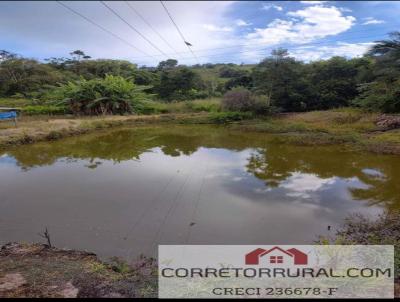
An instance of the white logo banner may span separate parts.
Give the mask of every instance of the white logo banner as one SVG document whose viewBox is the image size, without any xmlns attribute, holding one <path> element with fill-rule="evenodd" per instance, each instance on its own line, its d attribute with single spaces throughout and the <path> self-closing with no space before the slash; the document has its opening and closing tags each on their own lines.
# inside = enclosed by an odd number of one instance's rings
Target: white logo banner
<svg viewBox="0 0 400 302">
<path fill-rule="evenodd" d="M 281 245 L 277 246 L 267 245 L 254 246 L 240 245 L 159 245 L 159 298 L 166 298 L 394 298 L 394 247 L 387 245 L 371 245 L 367 246 L 357 245 L 350 246 L 334 245 Z"/>
</svg>

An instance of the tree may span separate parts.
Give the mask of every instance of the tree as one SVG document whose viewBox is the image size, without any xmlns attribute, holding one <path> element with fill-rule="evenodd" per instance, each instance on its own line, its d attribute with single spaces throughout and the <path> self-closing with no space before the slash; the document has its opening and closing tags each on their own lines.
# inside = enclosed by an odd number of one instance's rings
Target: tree
<svg viewBox="0 0 400 302">
<path fill-rule="evenodd" d="M 177 60 L 173 59 L 169 59 L 165 61 L 162 61 L 158 64 L 157 69 L 160 70 L 164 70 L 173 68 L 177 66 L 178 62 Z"/>
<path fill-rule="evenodd" d="M 60 72 L 45 64 L 41 64 L 35 60 L 21 58 L 11 55 L 6 55 L 6 59 L 0 61 L 0 94 L 3 96 L 11 96 L 17 94 L 22 94 L 25 96 L 38 93 L 50 85 L 54 85 L 58 82 L 63 82 L 63 76 Z"/>
<path fill-rule="evenodd" d="M 253 86 L 253 80 L 249 72 L 247 71 L 242 71 L 238 73 L 235 76 L 228 80 L 225 84 L 225 89 L 228 90 L 229 90 L 235 87 L 245 87 L 251 89 Z"/>
<path fill-rule="evenodd" d="M 272 51 L 271 56 L 265 59 L 254 68 L 252 74 L 254 89 L 257 93 L 266 95 L 271 102 L 271 105 L 278 107 L 285 111 L 303 111 L 307 110 L 311 107 L 312 98 L 310 98 L 310 88 L 304 76 L 305 72 L 304 64 L 295 60 L 294 58 L 289 57 L 287 50 L 283 49 L 279 49 Z"/>
<path fill-rule="evenodd" d="M 82 60 L 83 59 L 90 59 L 91 57 L 87 55 L 81 50 L 76 50 L 70 53 L 71 57 L 72 55 L 72 60 L 78 61 L 78 62 Z"/>
<path fill-rule="evenodd" d="M 375 45 L 369 50 L 368 55 L 375 59 L 374 74 L 374 80 L 361 86 L 360 87 L 360 96 L 354 100 L 353 104 L 372 110 L 378 110 L 386 112 L 400 112 L 400 32 L 392 32 L 389 37 L 392 39 L 377 41 Z"/>
<path fill-rule="evenodd" d="M 17 58 L 17 55 L 13 53 L 9 52 L 5 50 L 0 50 L 0 62 Z"/>
<path fill-rule="evenodd" d="M 100 59 L 98 60 L 86 60 L 73 63 L 67 69 L 78 74 L 86 79 L 103 78 L 107 75 L 121 76 L 121 77 L 133 79 L 137 70 L 137 66 L 129 61 L 121 60 Z"/>
<path fill-rule="evenodd" d="M 202 81 L 198 74 L 186 67 L 163 70 L 160 75 L 160 80 L 158 85 L 154 89 L 158 94 L 160 98 L 168 101 L 177 100 L 182 100 L 191 99 L 195 98 L 198 92 L 198 89 L 201 85 Z"/>
<path fill-rule="evenodd" d="M 389 35 L 391 39 L 386 40 L 382 40 L 375 42 L 376 44 L 372 46 L 370 50 L 368 52 L 369 55 L 376 56 L 388 56 L 395 60 L 400 59 L 400 31 L 396 31 L 389 34 Z"/>
<path fill-rule="evenodd" d="M 315 101 L 311 109 L 326 109 L 345 106 L 358 95 L 357 84 L 357 79 L 358 69 L 356 64 L 357 60 L 348 60 L 342 57 L 334 57 L 328 60 L 315 62 L 310 65 L 310 76 L 309 81 L 313 88 L 313 97 Z"/>
</svg>

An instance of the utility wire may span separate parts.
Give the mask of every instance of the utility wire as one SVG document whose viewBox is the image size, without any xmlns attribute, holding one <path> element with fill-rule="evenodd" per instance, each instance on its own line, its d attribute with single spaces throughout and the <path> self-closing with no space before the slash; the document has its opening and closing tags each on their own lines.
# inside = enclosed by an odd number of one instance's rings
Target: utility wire
<svg viewBox="0 0 400 302">
<path fill-rule="evenodd" d="M 215 48 L 208 48 L 200 49 L 195 51 L 196 53 L 215 50 L 221 50 L 235 48 L 239 47 L 254 46 L 260 46 L 264 45 L 265 47 L 269 46 L 264 43 L 253 43 L 249 44 L 239 44 L 230 46 Z M 298 47 L 305 46 L 324 45 L 328 45 L 339 41 L 323 41 L 319 42 L 314 42 L 298 44 Z M 382 34 L 378 36 L 374 35 L 375 36 L 366 35 L 368 36 L 356 36 L 356 38 L 369 38 L 376 39 L 381 38 L 382 35 L 386 35 L 387 34 Z M 188 53 L 190 52 L 187 51 L 183 52 L 178 52 L 178 54 L 190 54 Z M 278 46 L 283 43 L 272 45 L 272 47 L 278 47 Z M 135 57 L 131 59 L 140 59 L 145 57 Z M 357 43 L 363 43 L 361 42 L 354 42 Z M 351 32 L 352 34 L 357 32 Z M 348 38 L 352 38 L 350 37 L 345 37 Z M 155 56 L 159 56 L 161 55 L 157 55 Z M 203 56 L 199 56 L 197 57 L 201 57 Z"/>
<path fill-rule="evenodd" d="M 177 30 L 184 43 L 192 54 L 193 56 L 196 60 L 199 65 L 199 61 L 197 57 L 190 47 L 191 45 L 185 38 L 177 25 L 174 20 L 172 16 L 163 2 L 160 0 L 160 2 L 162 5 L 167 14 Z"/>
<path fill-rule="evenodd" d="M 125 2 L 132 11 L 135 12 L 136 15 L 140 17 L 143 22 L 152 29 L 152 30 L 174 53 L 179 56 L 177 52 L 163 36 L 147 21 L 128 1 L 125 1 Z"/>
<path fill-rule="evenodd" d="M 145 56 L 131 58 L 134 59 L 153 58 L 161 55 L 150 55 L 139 49 L 135 46 L 126 40 L 95 22 L 72 8 L 65 4 L 60 1 L 55 1 L 60 5 L 82 18 L 93 25 L 99 28 L 110 35 L 131 47 L 132 48 L 141 53 Z M 263 43 L 258 43 L 254 44 L 242 44 L 225 47 L 202 49 L 196 51 L 201 52 L 213 50 L 220 50 L 233 48 L 247 46 L 266 45 Z M 299 44 L 298 48 L 302 46 L 327 45 L 333 42 L 325 42 L 320 43 L 313 43 Z M 217 54 L 205 55 L 199 57 L 207 57 L 227 55 L 232 53 L 219 53 Z M 244 53 L 248 52 L 261 51 L 267 49 L 265 48 L 261 49 L 235 52 L 234 54 L 239 53 Z M 372 38 L 371 36 L 357 36 L 357 38 Z M 186 54 L 190 52 L 176 52 L 176 54 Z M 363 31 L 354 31 L 350 34 L 354 34 L 360 32 L 365 32 Z M 191 58 L 187 57 L 183 57 L 182 59 L 186 60 Z M 193 56 L 194 55 L 193 51 L 188 47 Z M 176 27 L 179 33 L 180 33 L 179 29 L 180 28 Z M 181 38 L 185 41 L 182 34 Z M 382 38 L 380 36 L 374 38 Z M 173 19 L 170 20 L 174 23 Z M 278 45 L 274 45 L 275 48 Z M 167 54 L 162 54 L 167 56 Z"/>
<path fill-rule="evenodd" d="M 56 1 L 57 3 L 73 13 L 77 15 L 93 25 L 117 39 L 126 44 L 137 51 L 143 54 L 145 56 L 131 58 L 137 60 L 150 57 L 156 59 L 159 55 L 150 55 L 143 51 L 138 48 L 126 40 L 102 26 L 65 4 L 60 1 Z M 256 43 L 252 44 L 242 44 L 225 47 L 200 49 L 195 52 L 201 52 L 213 50 L 220 50 L 233 48 L 247 46 L 266 45 L 263 43 Z M 198 58 L 193 52 L 191 48 L 187 45 L 183 35 L 182 34 L 163 3 L 160 1 L 176 28 L 178 32 L 181 36 L 187 46 L 191 54 L 198 60 Z M 327 45 L 333 42 L 324 42 L 317 43 L 319 42 L 313 43 L 299 44 L 298 47 L 304 46 Z M 199 57 L 207 57 L 227 55 L 232 53 L 219 53 L 217 54 L 205 55 Z M 232 54 L 241 53 L 254 52 L 266 50 L 266 48 L 261 49 L 236 52 Z M 373 38 L 372 36 L 357 36 L 357 38 Z M 186 51 L 187 52 L 175 52 L 175 54 L 185 54 L 190 53 Z M 350 34 L 354 34 L 360 32 L 365 32 L 364 31 L 357 31 L 349 32 Z M 191 59 L 188 57 L 181 57 L 182 60 Z M 173 54 L 163 54 L 162 55 L 168 56 Z M 381 38 L 381 36 L 374 38 L 375 39 Z M 277 47 L 279 45 L 273 45 L 273 47 Z"/>
<path fill-rule="evenodd" d="M 114 10 L 103 1 L 99 1 L 109 10 L 122 21 L 126 24 L 139 35 L 153 47 L 161 53 L 168 58 L 168 55 L 166 54 L 159 48 L 154 44 L 146 37 L 139 31 L 122 17 Z"/>
<path fill-rule="evenodd" d="M 144 54 L 144 56 L 131 58 L 137 60 L 150 57 L 156 59 L 156 57 L 161 55 L 150 55 L 139 49 L 129 42 L 121 37 L 105 28 L 72 8 L 65 4 L 60 1 L 56 1 L 57 3 L 85 20 L 95 26 L 117 39 L 126 44 L 140 53 Z M 214 54 L 199 56 L 204 58 L 211 57 L 215 57 L 232 54 L 254 52 L 265 51 L 270 46 L 266 46 L 265 48 L 253 50 L 237 51 L 233 53 L 228 53 L 224 52 L 222 53 Z M 214 50 L 227 49 L 246 46 L 266 45 L 263 43 L 258 43 L 256 44 L 244 44 L 232 46 L 216 48 L 202 49 L 196 51 L 199 52 Z M 327 45 L 333 42 L 322 41 L 322 42 L 299 44 L 298 47 L 304 46 Z M 378 37 L 368 36 L 357 36 L 357 38 L 375 38 L 373 39 L 384 38 L 380 36 Z M 198 57 L 194 55 L 193 51 L 188 47 L 192 56 L 193 54 L 198 61 Z M 363 31 L 355 31 L 349 33 L 353 34 L 360 32 L 365 32 Z M 177 54 L 186 54 L 190 52 L 177 52 Z M 180 59 L 186 60 L 192 58 L 186 57 Z M 273 45 L 272 47 L 276 47 L 279 45 Z M 181 37 L 184 39 L 183 34 Z M 180 32 L 178 28 L 176 29 Z M 164 55 L 168 56 L 169 55 L 163 54 Z M 173 22 L 173 19 L 170 20 Z"/>
<path fill-rule="evenodd" d="M 57 3 L 75 14 L 79 16 L 88 22 L 114 37 L 119 40 L 123 42 L 134 49 L 143 54 L 147 57 L 153 57 L 154 59 L 154 56 L 150 55 L 143 51 L 139 49 L 135 46 L 126 40 L 114 33 L 105 28 L 92 20 L 83 15 L 69 6 L 65 4 L 60 1 L 56 1 Z"/>
<path fill-rule="evenodd" d="M 265 51 L 268 49 L 272 49 L 279 46 L 280 45 L 273 45 L 269 46 L 264 44 L 259 44 L 261 45 L 265 45 L 265 47 L 256 49 L 245 50 L 232 52 L 223 52 L 215 54 L 203 55 L 197 57 L 200 58 L 216 57 L 220 56 L 233 55 L 243 53 L 249 53 L 256 52 Z M 313 43 L 301 44 L 297 46 L 293 47 L 287 48 L 289 50 L 294 49 L 305 46 L 313 46 L 320 45 L 318 46 L 325 45 L 329 45 L 332 43 L 330 42 L 326 42 L 322 43 Z M 188 60 L 193 59 L 190 57 L 182 57 L 182 60 Z M 379 39 L 377 38 L 382 38 L 382 36 L 377 36 L 374 38 Z"/>
</svg>

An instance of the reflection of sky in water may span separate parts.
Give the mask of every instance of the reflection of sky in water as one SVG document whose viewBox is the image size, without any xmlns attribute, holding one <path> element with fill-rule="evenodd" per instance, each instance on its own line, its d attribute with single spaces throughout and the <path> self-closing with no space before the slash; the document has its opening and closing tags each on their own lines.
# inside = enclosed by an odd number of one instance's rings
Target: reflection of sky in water
<svg viewBox="0 0 400 302">
<path fill-rule="evenodd" d="M 369 176 L 378 177 L 382 177 L 380 178 L 384 177 L 384 175 L 381 171 L 374 169 L 368 168 L 364 168 L 366 169 L 362 169 L 362 172 L 367 175 Z"/>
<path fill-rule="evenodd" d="M 9 164 L 7 165 L 13 165 L 15 166 L 17 162 L 17 160 L 11 156 L 10 156 L 7 154 L 2 154 L 4 155 L 0 155 L 0 163 L 1 167 L 3 165 Z"/>
<path fill-rule="evenodd" d="M 275 156 L 272 149 L 255 147 L 234 149 L 192 144 L 186 151 L 162 144 L 147 148 L 145 144 L 139 155 L 129 160 L 114 161 L 101 158 L 95 154 L 88 160 L 76 155 L 61 156 L 66 148 L 62 148 L 55 161 L 40 165 L 33 163 L 29 169 L 21 168 L 18 161 L 11 155 L 0 156 L 0 243 L 19 240 L 38 241 L 37 233 L 45 226 L 49 226 L 57 246 L 92 250 L 102 255 L 130 257 L 139 253 L 153 253 L 155 244 L 295 244 L 312 243 L 318 234 L 327 235 L 327 226 L 338 227 L 350 213 L 358 212 L 376 215 L 382 210 L 381 206 L 368 207 L 367 198 L 356 198 L 354 190 L 371 191 L 380 198 L 381 184 L 386 184 L 390 178 L 384 169 L 362 164 L 357 168 L 338 162 L 337 164 L 349 169 L 344 176 L 332 170 L 334 166 L 322 166 L 313 162 L 313 156 L 303 158 L 302 152 L 286 153 L 278 149 Z M 45 152 L 41 151 L 36 158 L 44 158 Z M 147 141 L 155 141 L 157 136 L 151 136 Z M 254 165 L 248 165 L 251 158 Z"/>
</svg>

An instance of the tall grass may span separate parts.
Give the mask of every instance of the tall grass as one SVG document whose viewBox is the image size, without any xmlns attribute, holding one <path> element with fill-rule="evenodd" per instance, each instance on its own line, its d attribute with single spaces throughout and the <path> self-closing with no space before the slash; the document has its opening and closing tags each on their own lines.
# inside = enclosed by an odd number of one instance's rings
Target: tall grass
<svg viewBox="0 0 400 302">
<path fill-rule="evenodd" d="M 146 114 L 150 114 L 173 113 L 181 113 L 204 112 L 221 112 L 221 104 L 219 98 L 211 98 L 209 99 L 203 99 L 187 101 L 166 103 L 165 102 L 151 101 L 144 102 L 143 108 L 137 113 Z"/>
<path fill-rule="evenodd" d="M 34 104 L 33 103 L 31 100 L 23 98 L 0 98 L 0 107 L 22 107 L 26 106 Z"/>
</svg>

